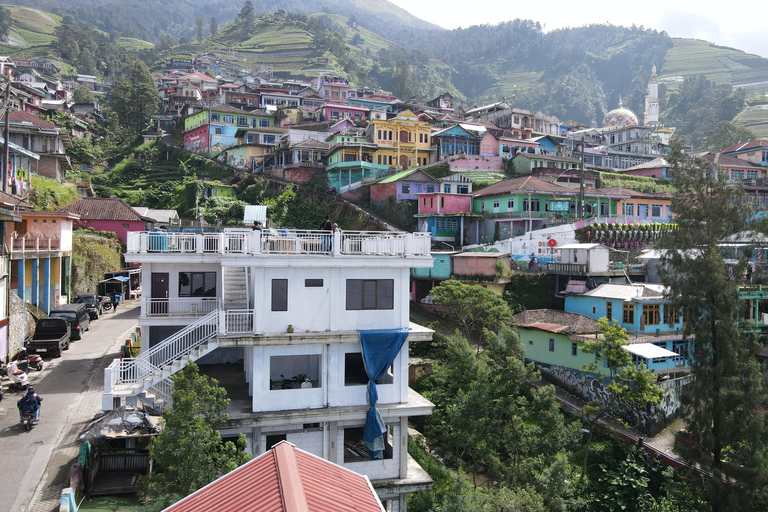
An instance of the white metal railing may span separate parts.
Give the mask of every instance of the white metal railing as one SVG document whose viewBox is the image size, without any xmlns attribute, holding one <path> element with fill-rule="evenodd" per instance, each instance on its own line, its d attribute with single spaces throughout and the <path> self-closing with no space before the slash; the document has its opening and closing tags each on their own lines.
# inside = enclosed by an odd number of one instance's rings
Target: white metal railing
<svg viewBox="0 0 768 512">
<path fill-rule="evenodd" d="M 430 251 L 430 233 L 348 231 L 341 233 L 332 233 L 325 231 L 299 230 L 284 230 L 247 231 L 243 230 L 215 233 L 128 232 L 127 253 L 209 253 L 258 255 L 267 254 L 310 254 L 397 256 L 427 256 Z"/>
<path fill-rule="evenodd" d="M 231 309 L 220 312 L 223 317 L 221 322 L 223 325 L 222 334 L 250 334 L 258 332 L 257 319 L 256 311 L 252 309 Z"/>
<path fill-rule="evenodd" d="M 168 406 L 172 405 L 172 401 L 173 389 L 174 387 L 173 382 L 170 378 L 166 378 L 153 385 L 147 390 L 158 398 L 162 399 L 165 405 Z M 158 409 L 157 405 L 154 406 Z"/>
<path fill-rule="evenodd" d="M 215 310 L 201 318 L 137 357 L 115 360 L 105 371 L 105 392 L 111 394 L 115 391 L 133 388 L 137 384 L 161 371 L 165 367 L 187 354 L 205 342 L 217 335 L 219 311 Z"/>
<path fill-rule="evenodd" d="M 145 316 L 201 316 L 221 308 L 221 299 L 210 297 L 182 298 L 162 299 L 142 297 L 141 314 Z"/>
</svg>

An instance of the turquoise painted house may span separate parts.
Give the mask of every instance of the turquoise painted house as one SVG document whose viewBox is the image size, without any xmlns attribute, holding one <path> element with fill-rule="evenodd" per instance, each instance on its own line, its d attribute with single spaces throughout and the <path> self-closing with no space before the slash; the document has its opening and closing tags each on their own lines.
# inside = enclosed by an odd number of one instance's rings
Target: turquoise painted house
<svg viewBox="0 0 768 512">
<path fill-rule="evenodd" d="M 443 252 L 432 252 L 433 264 L 432 268 L 411 268 L 411 301 L 419 301 L 428 295 L 432 289 L 442 281 L 450 279 L 452 274 L 452 255 L 460 253 L 457 251 L 450 252 L 447 251 Z"/>
</svg>

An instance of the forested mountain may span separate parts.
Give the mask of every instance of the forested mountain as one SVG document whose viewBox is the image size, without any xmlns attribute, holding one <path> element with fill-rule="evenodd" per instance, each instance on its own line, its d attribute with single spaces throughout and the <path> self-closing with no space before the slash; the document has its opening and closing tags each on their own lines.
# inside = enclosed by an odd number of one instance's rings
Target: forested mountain
<svg viewBox="0 0 768 512">
<path fill-rule="evenodd" d="M 195 19 L 200 16 L 207 20 L 214 16 L 222 24 L 235 19 L 243 7 L 245 0 L 218 0 L 214 2 L 202 0 L 134 0 L 127 2 L 116 0 L 9 0 L 10 4 L 25 5 L 62 15 L 69 13 L 79 20 L 85 21 L 106 32 L 157 42 L 162 35 L 177 40 L 184 35 L 192 40 L 195 34 Z M 384 27 L 394 25 L 425 29 L 435 29 L 439 27 L 415 17 L 406 11 L 384 0 L 250 0 L 256 13 L 272 13 L 278 10 L 306 14 L 316 12 L 338 13 L 355 18 L 366 27 Z"/>
<path fill-rule="evenodd" d="M 0 53 L 29 56 L 47 54 L 71 64 L 80 73 L 114 76 L 128 60 L 122 38 L 132 36 L 156 42 L 156 48 L 129 47 L 152 68 L 170 62 L 170 55 L 237 50 L 240 66 L 268 65 L 278 77 L 308 79 L 316 76 L 319 69 L 332 69 L 355 84 L 388 90 L 404 100 L 416 96 L 429 99 L 448 91 L 463 108 L 504 100 L 513 105 L 592 125 L 599 125 L 604 114 L 615 107 L 620 99 L 642 119 L 647 80 L 654 64 L 662 80 L 661 95 L 662 120 L 697 147 L 718 122 L 745 119 L 739 124 L 768 130 L 765 91 L 735 92 L 731 85 L 768 83 L 768 59 L 700 41 L 673 39 L 666 33 L 634 26 L 592 25 L 545 32 L 539 22 L 518 20 L 453 30 L 442 30 L 419 20 L 391 4 L 366 0 L 286 0 L 268 4 L 260 0 L 227 0 L 208 5 L 196 0 L 142 0 L 130 3 L 115 3 L 110 0 L 35 0 L 36 6 L 47 4 L 64 18 L 49 15 L 46 36 L 59 39 L 41 48 L 0 48 Z M 254 7 L 246 20 L 242 15 L 248 2 Z M 210 31 L 211 20 L 215 17 L 218 30 Z M 25 18 L 25 29 L 35 21 Z"/>
</svg>

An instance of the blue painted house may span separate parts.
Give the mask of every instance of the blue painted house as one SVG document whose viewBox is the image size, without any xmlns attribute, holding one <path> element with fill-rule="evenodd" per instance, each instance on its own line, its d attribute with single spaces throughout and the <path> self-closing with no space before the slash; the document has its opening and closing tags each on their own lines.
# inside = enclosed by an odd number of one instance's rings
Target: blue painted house
<svg viewBox="0 0 768 512">
<path fill-rule="evenodd" d="M 688 352 L 689 340 L 684 338 L 682 316 L 679 309 L 673 307 L 665 297 L 665 290 L 662 285 L 645 283 L 625 284 L 606 283 L 578 295 L 570 295 L 565 297 L 565 311 L 584 315 L 596 320 L 603 317 L 614 320 L 627 330 L 632 340 L 632 347 L 643 344 L 650 344 L 665 351 L 639 347 L 631 350 L 636 361 L 646 359 L 647 367 L 656 370 L 663 370 L 687 365 L 685 356 Z"/>
</svg>

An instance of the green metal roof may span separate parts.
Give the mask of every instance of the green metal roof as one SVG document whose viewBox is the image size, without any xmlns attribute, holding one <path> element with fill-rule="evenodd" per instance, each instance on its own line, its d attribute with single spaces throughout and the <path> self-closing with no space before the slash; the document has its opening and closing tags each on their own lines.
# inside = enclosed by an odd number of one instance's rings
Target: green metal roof
<svg viewBox="0 0 768 512">
<path fill-rule="evenodd" d="M 384 179 L 378 182 L 381 184 L 394 182 L 399 180 L 410 175 L 419 169 L 413 169 L 399 172 Z"/>
</svg>

